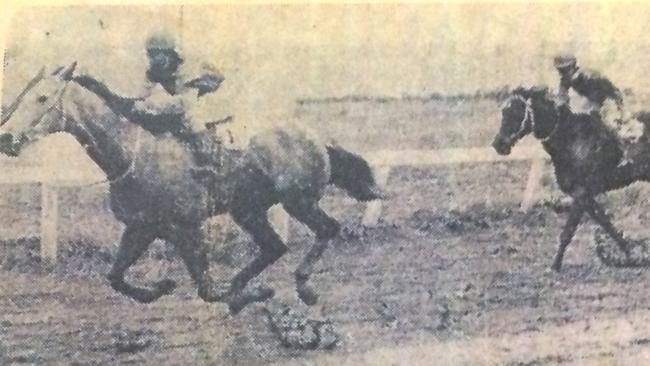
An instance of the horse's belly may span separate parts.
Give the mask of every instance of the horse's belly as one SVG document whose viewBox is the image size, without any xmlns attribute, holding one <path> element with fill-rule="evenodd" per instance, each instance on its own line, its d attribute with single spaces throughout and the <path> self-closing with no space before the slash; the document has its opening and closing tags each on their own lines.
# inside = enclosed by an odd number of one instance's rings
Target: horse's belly
<svg viewBox="0 0 650 366">
<path fill-rule="evenodd" d="M 207 190 L 196 182 L 191 175 L 190 169 L 193 163 L 189 152 L 176 142 L 164 139 L 147 146 L 143 146 L 136 161 L 133 178 L 115 185 L 112 201 L 116 201 L 116 209 L 129 219 L 137 218 L 149 221 L 190 220 L 196 220 L 207 217 L 207 203 L 208 199 Z"/>
</svg>

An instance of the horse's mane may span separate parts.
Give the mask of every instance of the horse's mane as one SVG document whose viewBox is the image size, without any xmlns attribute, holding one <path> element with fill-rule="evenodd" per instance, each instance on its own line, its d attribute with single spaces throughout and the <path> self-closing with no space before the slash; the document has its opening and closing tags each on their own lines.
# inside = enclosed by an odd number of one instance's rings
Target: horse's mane
<svg viewBox="0 0 650 366">
<path fill-rule="evenodd" d="M 545 86 L 537 86 L 527 87 L 520 86 L 512 90 L 511 95 L 516 96 L 520 96 L 525 99 L 534 98 L 538 98 L 551 99 L 551 94 L 549 88 Z"/>
</svg>

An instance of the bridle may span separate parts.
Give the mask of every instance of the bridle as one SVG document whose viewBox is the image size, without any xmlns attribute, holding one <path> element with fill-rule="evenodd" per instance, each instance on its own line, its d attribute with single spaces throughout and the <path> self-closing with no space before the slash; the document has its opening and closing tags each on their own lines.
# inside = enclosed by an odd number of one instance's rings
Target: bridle
<svg viewBox="0 0 650 366">
<path fill-rule="evenodd" d="M 69 80 L 61 90 L 58 95 L 55 103 L 54 103 L 49 107 L 37 118 L 30 123 L 30 127 L 33 127 L 41 123 L 43 119 L 52 111 L 56 111 L 59 115 L 58 119 L 65 119 L 66 124 L 76 122 L 77 126 L 84 131 L 89 138 L 93 141 L 95 141 L 93 134 L 81 123 L 79 123 L 73 118 L 68 115 L 63 109 L 63 96 L 69 85 Z M 135 146 L 133 157 L 127 168 L 122 172 L 114 177 L 107 177 L 107 179 L 88 184 L 87 186 L 101 185 L 106 183 L 111 184 L 116 183 L 126 178 L 134 172 L 136 163 L 141 145 L 141 141 L 142 129 L 138 129 L 136 137 Z"/>
<path fill-rule="evenodd" d="M 532 107 L 532 98 L 527 99 L 519 95 L 512 96 L 525 104 L 525 112 L 521 122 L 519 130 L 512 137 L 517 140 L 523 137 L 526 133 L 526 129 L 529 128 L 531 132 L 532 130 L 534 137 L 543 143 L 549 141 L 555 134 L 558 129 L 559 125 L 559 121 L 556 121 L 555 125 L 551 131 L 547 136 L 543 137 L 539 137 L 535 135 L 535 116 L 534 111 Z"/>
</svg>

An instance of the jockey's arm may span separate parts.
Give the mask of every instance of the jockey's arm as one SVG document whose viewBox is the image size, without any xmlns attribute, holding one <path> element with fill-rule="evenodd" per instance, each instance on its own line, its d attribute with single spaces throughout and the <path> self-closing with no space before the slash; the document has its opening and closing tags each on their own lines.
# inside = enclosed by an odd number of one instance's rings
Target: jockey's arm
<svg viewBox="0 0 650 366">
<path fill-rule="evenodd" d="M 134 98 L 123 97 L 114 93 L 103 83 L 89 76 L 81 75 L 74 78 L 75 82 L 96 94 L 105 101 L 106 105 L 114 112 L 123 116 L 134 123 L 138 124 L 153 133 L 157 134 L 169 131 L 173 133 L 182 128 L 184 113 L 177 99 L 159 100 L 151 95 L 146 97 Z"/>
<path fill-rule="evenodd" d="M 97 80 L 90 76 L 84 75 L 75 76 L 73 80 L 78 84 L 102 98 L 110 109 L 119 114 L 123 114 L 126 113 L 133 108 L 134 103 L 136 102 L 137 98 L 131 98 L 123 97 L 114 93 L 102 82 Z"/>
</svg>

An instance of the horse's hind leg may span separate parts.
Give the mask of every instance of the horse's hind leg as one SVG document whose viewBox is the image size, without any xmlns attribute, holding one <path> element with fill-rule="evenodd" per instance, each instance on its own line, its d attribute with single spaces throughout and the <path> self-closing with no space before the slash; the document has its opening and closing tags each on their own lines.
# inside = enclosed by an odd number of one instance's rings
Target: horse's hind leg
<svg viewBox="0 0 650 366">
<path fill-rule="evenodd" d="M 273 296 L 273 291 L 269 289 L 263 289 L 258 293 L 251 295 L 244 295 L 243 291 L 249 281 L 257 276 L 265 269 L 279 259 L 288 249 L 274 230 L 269 223 L 264 210 L 254 212 L 241 212 L 237 210 L 231 213 L 235 222 L 251 235 L 254 241 L 260 247 L 260 255 L 244 268 L 232 279 L 230 291 L 228 295 L 228 301 L 231 313 L 236 314 L 251 302 L 258 301 L 262 301 Z"/>
<path fill-rule="evenodd" d="M 584 212 L 584 208 L 580 202 L 576 201 L 575 200 L 569 212 L 569 216 L 564 226 L 560 235 L 560 243 L 552 267 L 555 271 L 559 271 L 561 268 L 564 254 L 576 231 Z"/>
<path fill-rule="evenodd" d="M 300 299 L 307 305 L 315 305 L 318 299 L 318 296 L 314 289 L 307 283 L 314 270 L 314 266 L 322 256 L 324 251 L 329 245 L 331 239 L 337 235 L 340 229 L 339 223 L 334 219 L 329 216 L 319 207 L 317 202 L 304 203 L 286 202 L 284 205 L 285 209 L 295 218 L 307 225 L 316 235 L 317 241 L 308 252 L 298 267 L 295 272 L 296 284 L 296 288 Z"/>
<path fill-rule="evenodd" d="M 171 293 L 176 286 L 174 282 L 170 280 L 162 280 L 155 284 L 153 289 L 137 287 L 131 285 L 124 280 L 124 275 L 127 269 L 137 261 L 157 236 L 152 227 L 143 225 L 141 226 L 127 226 L 122 236 L 119 248 L 111 270 L 107 276 L 113 289 L 140 302 L 147 303 L 154 301 L 164 295 Z"/>
</svg>

